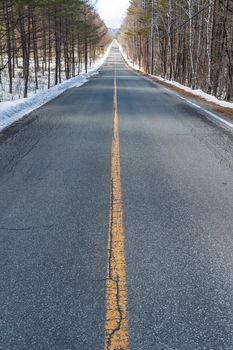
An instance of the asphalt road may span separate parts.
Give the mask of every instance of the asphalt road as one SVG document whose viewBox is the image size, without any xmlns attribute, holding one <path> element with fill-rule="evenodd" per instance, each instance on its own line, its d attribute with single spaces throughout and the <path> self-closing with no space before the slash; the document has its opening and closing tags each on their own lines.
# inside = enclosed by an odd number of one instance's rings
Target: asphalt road
<svg viewBox="0 0 233 350">
<path fill-rule="evenodd" d="M 105 347 L 106 282 L 108 251 L 108 231 L 113 121 L 114 70 L 116 64 L 120 148 L 121 178 L 123 202 L 129 335 L 130 349 L 138 350 L 233 350 L 233 134 L 208 121 L 204 113 L 192 107 L 164 88 L 138 76 L 127 68 L 118 50 L 114 47 L 101 72 L 82 87 L 69 90 L 0 135 L 0 350 L 99 350 Z"/>
</svg>

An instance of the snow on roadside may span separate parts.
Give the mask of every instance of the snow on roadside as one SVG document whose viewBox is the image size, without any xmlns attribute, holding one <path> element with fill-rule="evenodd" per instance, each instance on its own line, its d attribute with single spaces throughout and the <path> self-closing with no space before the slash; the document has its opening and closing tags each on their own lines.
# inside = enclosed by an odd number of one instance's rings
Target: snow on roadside
<svg viewBox="0 0 233 350">
<path fill-rule="evenodd" d="M 156 79 L 169 84 L 192 94 L 196 96 L 197 96 L 201 97 L 209 102 L 215 103 L 216 104 L 222 107 L 227 108 L 232 108 L 233 110 L 233 104 L 232 102 L 228 102 L 221 100 L 214 96 L 206 93 L 200 89 L 197 89 L 195 90 L 185 86 L 175 81 L 171 81 L 158 76 L 154 76 Z"/>
<path fill-rule="evenodd" d="M 129 66 L 134 69 L 140 71 L 144 73 L 144 70 L 142 69 L 140 69 L 139 65 L 131 61 L 128 57 L 124 52 L 122 47 L 117 41 L 117 43 L 119 47 L 119 49 L 124 59 Z"/>
<path fill-rule="evenodd" d="M 2 102 L 0 104 L 0 131 L 7 127 L 24 116 L 30 113 L 56 97 L 65 91 L 73 87 L 79 87 L 86 83 L 90 77 L 98 73 L 98 71 L 104 63 L 108 56 L 112 46 L 112 44 L 110 44 L 105 54 L 100 58 L 92 66 L 87 73 L 81 74 L 49 89 L 39 92 L 31 97 L 12 101 Z"/>
<path fill-rule="evenodd" d="M 214 96 L 206 93 L 200 89 L 198 89 L 194 90 L 179 83 L 175 81 L 173 81 L 154 75 L 148 75 L 155 78 L 158 80 L 179 88 L 196 96 L 202 97 L 204 99 L 209 102 L 215 103 L 215 104 L 225 108 L 229 108 L 233 109 L 233 102 L 228 102 L 221 100 L 220 100 Z M 134 69 L 143 72 L 141 73 L 145 73 L 143 69 L 140 69 L 138 65 L 129 60 L 126 54 L 124 53 L 122 48 L 120 44 L 118 43 L 120 51 L 124 59 L 128 65 Z"/>
</svg>

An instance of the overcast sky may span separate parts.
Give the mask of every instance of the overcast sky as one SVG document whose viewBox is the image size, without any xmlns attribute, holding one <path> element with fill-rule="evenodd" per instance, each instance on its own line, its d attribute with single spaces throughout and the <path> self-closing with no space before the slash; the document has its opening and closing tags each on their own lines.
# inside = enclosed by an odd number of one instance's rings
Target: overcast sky
<svg viewBox="0 0 233 350">
<path fill-rule="evenodd" d="M 99 0 L 98 3 L 97 7 L 101 17 L 105 22 L 107 26 L 107 27 L 114 28 L 119 28 L 122 22 L 122 21 L 126 14 L 126 11 L 129 5 L 129 0 Z"/>
</svg>

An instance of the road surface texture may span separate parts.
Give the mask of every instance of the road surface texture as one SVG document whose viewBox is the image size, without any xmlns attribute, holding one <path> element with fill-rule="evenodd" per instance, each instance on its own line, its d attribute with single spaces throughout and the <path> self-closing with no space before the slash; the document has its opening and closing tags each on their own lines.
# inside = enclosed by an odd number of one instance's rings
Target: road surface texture
<svg viewBox="0 0 233 350">
<path fill-rule="evenodd" d="M 233 350 L 233 134 L 208 121 L 204 114 L 162 87 L 137 75 L 127 68 L 117 48 L 113 47 L 109 57 L 99 75 L 94 77 L 84 87 L 71 89 L 36 111 L 0 136 L 0 350 L 6 350 Z M 123 207 L 124 228 L 119 224 Z M 120 250 L 116 242 L 120 230 Z"/>
</svg>

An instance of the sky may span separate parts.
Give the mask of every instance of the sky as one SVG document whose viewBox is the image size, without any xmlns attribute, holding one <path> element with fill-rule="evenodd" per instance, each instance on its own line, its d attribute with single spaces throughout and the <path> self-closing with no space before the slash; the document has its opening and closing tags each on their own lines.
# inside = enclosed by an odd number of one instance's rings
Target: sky
<svg viewBox="0 0 233 350">
<path fill-rule="evenodd" d="M 99 13 L 101 17 L 105 22 L 108 28 L 119 28 L 126 14 L 126 11 L 129 5 L 129 0 L 99 0 L 97 6 Z"/>
</svg>

